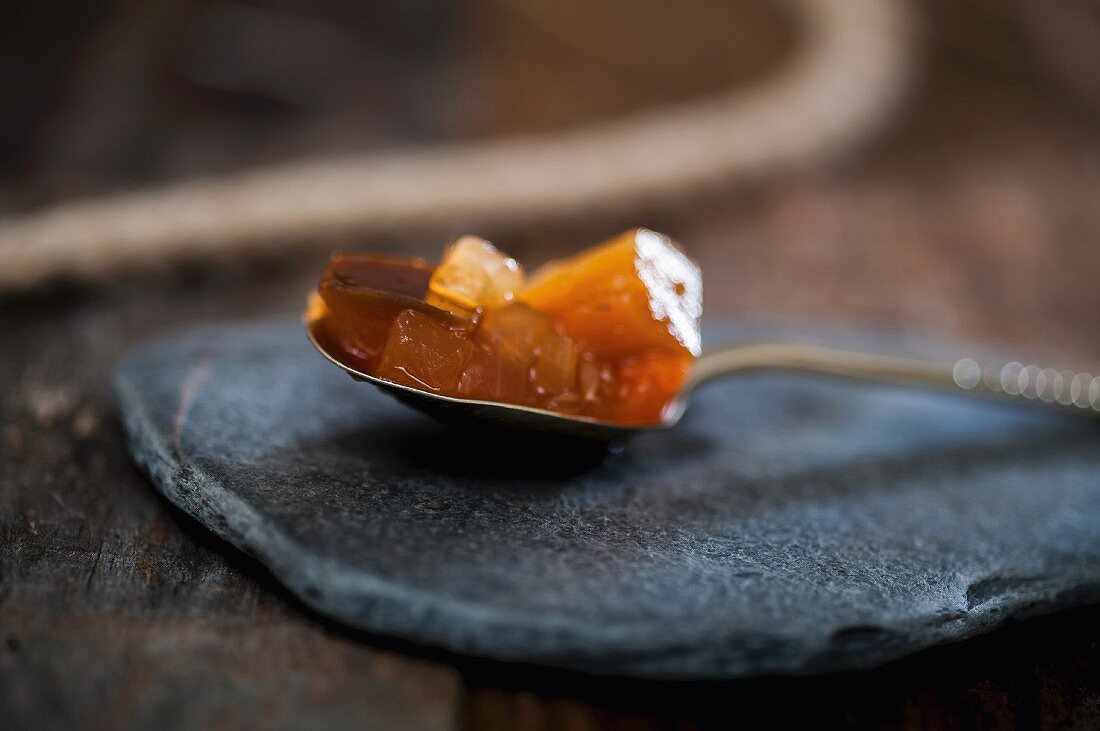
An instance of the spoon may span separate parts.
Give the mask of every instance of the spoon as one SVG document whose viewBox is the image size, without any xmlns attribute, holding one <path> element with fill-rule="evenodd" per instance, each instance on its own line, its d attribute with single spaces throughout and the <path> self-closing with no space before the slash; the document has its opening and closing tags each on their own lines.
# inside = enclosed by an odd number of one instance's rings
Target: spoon
<svg viewBox="0 0 1100 731">
<path fill-rule="evenodd" d="M 443 422 L 464 426 L 490 426 L 555 433 L 563 436 L 610 441 L 623 440 L 641 433 L 675 426 L 685 413 L 692 390 L 702 383 L 723 376 L 766 370 L 819 374 L 873 382 L 927 388 L 974 396 L 999 397 L 1006 400 L 1036 404 L 1100 418 L 1100 376 L 1023 364 L 1019 362 L 987 361 L 983 364 L 973 358 L 942 360 L 908 358 L 798 343 L 743 343 L 706 353 L 695 361 L 691 376 L 658 424 L 630 425 L 513 404 L 452 397 L 410 387 L 363 373 L 345 364 L 324 349 L 308 324 L 307 337 L 322 355 L 357 380 L 371 383 L 403 402 Z"/>
</svg>

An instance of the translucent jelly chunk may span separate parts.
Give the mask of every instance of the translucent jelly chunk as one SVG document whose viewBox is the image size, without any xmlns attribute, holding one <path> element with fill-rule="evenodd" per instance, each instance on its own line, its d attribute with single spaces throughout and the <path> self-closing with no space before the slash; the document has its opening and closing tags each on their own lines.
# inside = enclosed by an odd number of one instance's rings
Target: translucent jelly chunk
<svg viewBox="0 0 1100 731">
<path fill-rule="evenodd" d="M 567 335 L 584 343 L 585 347 L 601 357 L 620 358 L 654 349 L 670 352 L 680 351 L 691 357 L 699 354 L 701 346 L 698 322 L 702 307 L 701 275 L 695 264 L 667 237 L 645 229 L 636 229 L 625 233 L 607 243 L 566 260 L 550 264 L 533 274 L 528 286 L 517 295 L 517 300 L 554 317 Z"/>
<path fill-rule="evenodd" d="M 538 395 L 548 401 L 563 400 L 578 400 L 577 379 L 577 368 L 579 360 L 579 351 L 576 343 L 570 338 L 555 333 L 547 335 L 540 340 L 535 350 L 536 356 L 531 372 L 532 383 Z"/>
<path fill-rule="evenodd" d="M 678 355 L 650 354 L 645 356 L 624 359 L 619 365 L 615 379 L 617 392 L 611 402 L 613 406 L 607 418 L 621 423 L 638 424 L 652 423 L 660 420 L 689 375 L 691 360 Z"/>
<path fill-rule="evenodd" d="M 523 287 L 525 278 L 522 268 L 515 260 L 503 254 L 487 241 L 474 236 L 464 236 L 451 245 L 430 279 L 426 303 L 459 315 L 470 315 L 477 311 L 502 306 L 512 301 L 515 292 Z"/>
<path fill-rule="evenodd" d="M 524 305 L 517 304 L 487 311 L 480 319 L 472 337 L 475 350 L 459 383 L 459 393 L 466 397 L 484 400 L 505 400 L 513 403 L 533 405 L 535 396 L 529 373 L 536 359 L 536 348 L 543 337 L 553 333 L 553 323 L 549 316 L 535 312 Z"/>
<path fill-rule="evenodd" d="M 360 255 L 354 256 L 334 255 L 321 278 L 317 290 L 311 297 L 305 317 L 316 337 L 323 341 L 327 349 L 337 351 L 349 365 L 361 369 L 372 367 L 381 351 L 394 318 L 405 308 L 427 308 L 422 301 L 432 269 L 428 263 L 420 259 Z"/>
<path fill-rule="evenodd" d="M 378 377 L 406 385 L 435 392 L 454 393 L 457 389 L 459 381 L 475 347 L 461 323 L 451 322 L 416 309 L 407 309 L 398 314 L 388 335 L 375 373 Z"/>
</svg>

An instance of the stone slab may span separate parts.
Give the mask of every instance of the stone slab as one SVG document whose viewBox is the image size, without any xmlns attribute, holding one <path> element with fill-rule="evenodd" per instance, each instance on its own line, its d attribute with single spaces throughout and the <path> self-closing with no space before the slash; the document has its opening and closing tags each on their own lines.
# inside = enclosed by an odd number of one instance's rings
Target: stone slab
<svg viewBox="0 0 1100 731">
<path fill-rule="evenodd" d="M 351 627 L 469 655 L 597 673 L 659 678 L 726 678 L 767 674 L 803 674 L 872 666 L 933 645 L 983 633 L 1007 620 L 1100 599 L 1100 429 L 1091 423 L 1029 409 L 898 388 L 777 374 L 755 374 L 705 386 L 677 429 L 643 436 L 606 458 L 584 450 L 449 429 L 348 378 L 313 352 L 299 326 L 252 324 L 195 331 L 145 346 L 120 365 L 114 386 L 133 457 L 164 495 L 219 536 L 255 557 L 308 606 Z M 744 333 L 723 327 L 719 339 Z"/>
</svg>

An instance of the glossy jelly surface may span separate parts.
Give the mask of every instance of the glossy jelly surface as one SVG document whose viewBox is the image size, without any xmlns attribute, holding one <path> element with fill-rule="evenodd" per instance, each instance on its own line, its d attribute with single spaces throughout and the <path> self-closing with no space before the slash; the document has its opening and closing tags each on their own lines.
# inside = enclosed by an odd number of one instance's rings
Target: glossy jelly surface
<svg viewBox="0 0 1100 731">
<path fill-rule="evenodd" d="M 334 255 L 308 304 L 305 319 L 322 348 L 332 357 L 355 370 L 418 389 L 453 397 L 510 403 L 631 425 L 658 424 L 690 374 L 691 364 L 700 351 L 701 280 L 698 268 L 667 236 L 637 228 L 573 257 L 545 265 L 528 277 L 515 261 L 481 239 L 467 235 L 451 245 L 437 268 L 424 261 L 372 255 Z"/>
</svg>

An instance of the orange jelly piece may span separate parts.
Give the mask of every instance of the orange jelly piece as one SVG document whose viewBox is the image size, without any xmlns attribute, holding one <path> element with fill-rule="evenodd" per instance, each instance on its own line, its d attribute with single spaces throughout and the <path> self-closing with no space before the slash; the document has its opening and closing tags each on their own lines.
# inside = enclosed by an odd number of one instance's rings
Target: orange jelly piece
<svg viewBox="0 0 1100 731">
<path fill-rule="evenodd" d="M 411 387 L 455 397 L 504 402 L 635 425 L 657 424 L 683 385 L 700 350 L 701 281 L 698 269 L 667 236 L 639 228 L 566 260 L 550 263 L 526 278 L 521 267 L 483 240 L 465 236 L 450 247 L 437 269 L 422 260 L 366 255 L 334 255 L 307 307 L 306 322 L 326 353 L 355 370 Z"/>
</svg>

